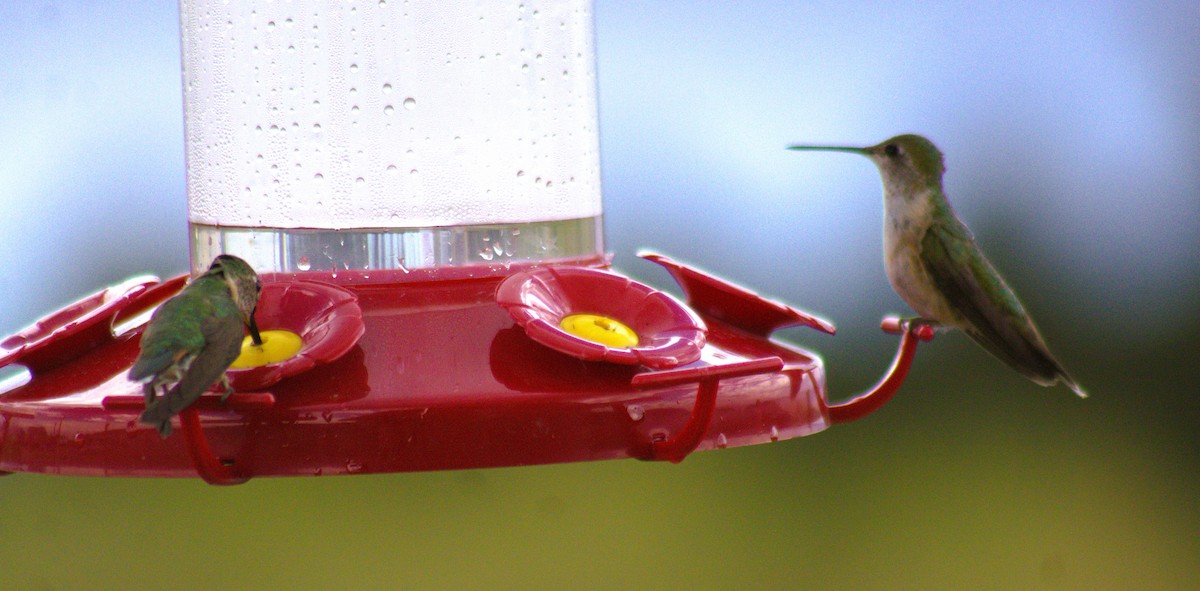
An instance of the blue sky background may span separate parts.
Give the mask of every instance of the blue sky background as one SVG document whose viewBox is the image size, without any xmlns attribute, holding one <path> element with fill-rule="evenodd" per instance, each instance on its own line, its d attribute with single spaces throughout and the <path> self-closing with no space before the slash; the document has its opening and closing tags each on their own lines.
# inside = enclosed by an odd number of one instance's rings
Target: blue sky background
<svg viewBox="0 0 1200 591">
<path fill-rule="evenodd" d="M 787 152 L 788 143 L 870 144 L 904 131 L 926 134 L 946 152 L 948 193 L 957 211 L 1033 312 L 1060 358 L 1095 395 L 1081 406 L 1064 391 L 1032 387 L 955 334 L 937 340 L 914 368 L 911 399 L 899 398 L 874 421 L 763 451 L 714 452 L 676 467 L 565 467 L 486 472 L 484 476 L 402 475 L 403 486 L 452 499 L 453 511 L 483 515 L 493 527 L 511 527 L 490 503 L 494 493 L 517 495 L 533 519 L 594 525 L 593 542 L 542 552 L 537 532 L 514 529 L 518 558 L 476 548 L 487 575 L 442 562 L 456 583 L 521 581 L 516 563 L 575 574 L 611 566 L 618 582 L 682 580 L 694 588 L 736 588 L 724 571 L 751 573 L 772 589 L 805 579 L 834 588 L 1120 588 L 1196 588 L 1200 579 L 1197 380 L 1200 341 L 1200 2 L 979 2 L 600 2 L 596 14 L 604 201 L 608 246 L 621 270 L 661 288 L 671 285 L 665 273 L 633 256 L 640 247 L 664 252 L 836 321 L 837 338 L 797 330 L 786 335 L 824 354 L 832 392 L 847 393 L 867 387 L 884 367 L 895 341 L 877 330 L 880 315 L 908 310 L 888 286 L 881 264 L 881 201 L 878 175 L 867 160 L 849 155 Z M 176 275 L 188 264 L 177 5 L 167 2 L 0 2 L 0 253 L 0 334 L 8 334 L 83 295 L 136 274 Z M 633 566 L 642 555 L 606 562 L 602 552 L 625 542 L 588 484 L 611 475 L 634 496 L 649 485 L 664 494 L 710 493 L 716 508 L 664 509 L 674 518 L 695 519 L 697 554 L 671 525 L 647 525 L 665 506 L 630 509 L 672 552 L 661 569 Z M 148 490 L 180 503 L 200 502 L 199 515 L 242 537 L 230 510 L 255 505 L 244 496 L 213 500 L 195 485 L 17 478 L 1 480 L 35 517 L 24 525 L 55 545 L 55 507 L 30 500 L 45 495 L 65 503 L 86 492 L 115 503 Z M 326 484 L 249 484 L 292 495 L 374 494 L 393 480 L 355 478 Z M 871 503 L 877 512 L 833 519 L 803 509 L 810 486 L 821 501 Z M 351 514 L 345 544 L 388 543 L 370 514 Z M 48 587 L 94 580 L 80 569 L 41 574 Z M 705 511 L 746 523 L 744 530 L 705 529 Z M 472 552 L 440 537 L 431 529 L 414 538 L 453 553 Z M 323 571 L 332 586 L 363 574 L 329 563 Z M 744 484 L 745 496 L 705 488 L 727 478 Z M 471 532 L 474 518 L 458 516 L 445 531 Z M 13 535 L 5 534 L 0 556 L 18 556 Z M 810 559 L 756 541 L 762 534 Z M 392 564 L 379 555 L 364 563 L 386 571 Z M 101 534 L 111 526 L 73 513 Z M 522 498 L 527 485 L 555 492 Z M 786 498 L 754 487 L 794 490 Z M 815 534 L 776 530 L 781 522 Z M 304 536 L 308 530 L 281 528 L 281 535 Z M 256 547 L 247 533 L 233 547 Z M 559 512 L 541 512 L 546 497 Z M 171 544 L 171 529 L 154 540 Z M 383 521 L 413 525 L 392 514 Z"/>
<path fill-rule="evenodd" d="M 661 250 L 840 319 L 866 317 L 879 308 L 903 310 L 881 274 L 879 181 L 868 162 L 842 155 L 796 154 L 781 150 L 790 142 L 871 143 L 910 130 L 933 138 L 947 154 L 947 188 L 955 206 L 1035 310 L 1070 299 L 1074 325 L 1102 324 L 1138 340 L 1175 328 L 1179 314 L 1193 314 L 1200 287 L 1200 108 L 1197 100 L 1200 21 L 1194 3 L 998 3 L 975 6 L 766 2 L 600 3 L 596 11 L 605 195 L 609 248 L 627 271 L 648 278 L 631 254 L 642 246 Z M 5 294 L 0 331 L 11 332 L 50 309 L 134 273 L 174 274 L 185 268 L 186 225 L 177 7 L 168 2 L 27 2 L 1 5 L 0 85 L 0 204 L 0 248 L 18 263 L 0 269 Z M 28 281 L 30 269 L 46 270 L 39 280 Z"/>
</svg>

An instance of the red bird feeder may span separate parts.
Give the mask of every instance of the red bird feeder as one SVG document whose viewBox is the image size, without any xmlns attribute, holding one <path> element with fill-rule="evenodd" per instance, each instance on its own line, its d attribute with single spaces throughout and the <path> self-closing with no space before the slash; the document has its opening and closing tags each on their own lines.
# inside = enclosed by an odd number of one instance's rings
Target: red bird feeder
<svg viewBox="0 0 1200 591">
<path fill-rule="evenodd" d="M 238 3 L 194 1 L 182 6 L 192 269 L 199 272 L 221 251 L 243 257 L 257 270 L 264 285 L 255 317 L 267 344 L 286 341 L 294 347 L 236 364 L 227 372 L 234 394 L 209 391 L 179 416 L 182 434 L 165 438 L 137 420 L 144 404 L 141 384 L 127 380 L 149 313 L 184 287 L 188 277 L 133 279 L 80 300 L 0 342 L 0 366 L 23 365 L 29 375 L 0 382 L 0 471 L 103 476 L 200 477 L 212 484 L 234 484 L 259 476 L 319 475 L 475 468 L 622 458 L 679 462 L 695 450 L 763 443 L 807 435 L 872 412 L 895 393 L 910 366 L 918 341 L 933 338 L 931 328 L 885 319 L 883 330 L 901 335 L 899 351 L 888 375 L 872 390 L 843 403 L 829 404 L 820 357 L 770 337 L 777 328 L 803 325 L 832 335 L 833 324 L 658 254 L 641 255 L 665 268 L 684 290 L 686 302 L 609 269 L 601 221 L 591 14 L 589 0 L 527 2 L 548 28 L 507 5 L 443 3 L 407 7 L 407 13 L 335 7 L 316 15 L 284 3 L 265 4 L 248 16 Z M 288 23 L 267 34 L 256 22 Z M 429 36 L 428 26 L 457 34 Z M 413 51 L 393 51 L 414 38 Z"/>
</svg>

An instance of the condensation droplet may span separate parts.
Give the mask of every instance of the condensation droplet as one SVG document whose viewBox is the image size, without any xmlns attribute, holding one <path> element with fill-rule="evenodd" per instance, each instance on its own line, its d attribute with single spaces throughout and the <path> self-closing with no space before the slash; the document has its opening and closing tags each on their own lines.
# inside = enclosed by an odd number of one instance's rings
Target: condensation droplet
<svg viewBox="0 0 1200 591">
<path fill-rule="evenodd" d="M 308 256 L 301 256 L 297 261 L 297 268 L 302 271 L 308 271 L 311 267 L 311 262 Z"/>
<path fill-rule="evenodd" d="M 415 109 L 416 105 L 416 100 L 411 97 L 407 97 L 403 102 L 404 107 L 409 110 Z"/>
<path fill-rule="evenodd" d="M 383 110 L 386 115 L 392 115 L 394 112 L 394 107 L 390 104 L 385 106 Z"/>
<path fill-rule="evenodd" d="M 393 88 L 391 84 L 390 83 L 386 83 L 382 85 L 382 90 L 385 94 L 387 93 L 391 93 Z"/>
<path fill-rule="evenodd" d="M 716 439 L 716 447 L 720 449 L 724 449 L 728 447 L 728 439 L 724 433 L 720 433 Z"/>
<path fill-rule="evenodd" d="M 640 421 L 644 418 L 645 412 L 643 408 L 639 405 L 629 405 L 626 409 L 630 419 L 636 422 Z"/>
<path fill-rule="evenodd" d="M 349 69 L 351 73 L 355 73 L 357 72 L 359 68 L 357 64 L 352 63 L 349 67 Z"/>
</svg>

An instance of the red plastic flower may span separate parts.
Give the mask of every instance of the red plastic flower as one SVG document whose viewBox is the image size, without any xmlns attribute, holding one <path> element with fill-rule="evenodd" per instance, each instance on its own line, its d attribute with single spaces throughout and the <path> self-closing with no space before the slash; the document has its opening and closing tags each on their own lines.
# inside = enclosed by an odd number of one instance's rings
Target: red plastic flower
<svg viewBox="0 0 1200 591">
<path fill-rule="evenodd" d="M 302 340 L 301 348 L 295 355 L 285 360 L 257 367 L 227 370 L 227 375 L 234 390 L 245 391 L 267 387 L 281 380 L 304 372 L 317 365 L 335 361 L 355 346 L 364 332 L 362 313 L 354 293 L 333 285 L 309 281 L 285 281 L 264 284 L 257 307 L 256 322 L 262 330 L 282 329 L 296 333 Z"/>
<path fill-rule="evenodd" d="M 592 268 L 563 266 L 545 268 L 515 274 L 504 281 L 498 288 L 495 299 L 525 331 L 530 338 L 557 351 L 585 360 L 627 364 L 640 364 L 656 369 L 679 366 L 699 360 L 706 338 L 706 326 L 697 315 L 667 294 L 621 276 Z M 625 347 L 608 345 L 573 334 L 562 327 L 563 318 L 576 314 L 589 314 L 614 320 L 636 332 L 636 345 Z"/>
</svg>

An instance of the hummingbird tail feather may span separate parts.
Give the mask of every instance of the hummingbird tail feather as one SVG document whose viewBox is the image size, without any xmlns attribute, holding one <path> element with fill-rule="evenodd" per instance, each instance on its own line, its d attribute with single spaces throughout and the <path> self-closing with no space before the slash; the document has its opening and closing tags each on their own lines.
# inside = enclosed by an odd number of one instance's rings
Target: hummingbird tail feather
<svg viewBox="0 0 1200 591">
<path fill-rule="evenodd" d="M 148 406 L 138 419 L 140 423 L 152 426 L 156 428 L 162 438 L 166 438 L 172 433 L 171 418 L 172 416 L 165 397 Z"/>
</svg>

